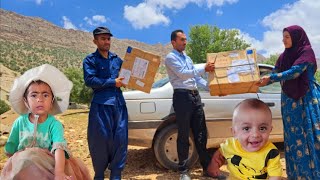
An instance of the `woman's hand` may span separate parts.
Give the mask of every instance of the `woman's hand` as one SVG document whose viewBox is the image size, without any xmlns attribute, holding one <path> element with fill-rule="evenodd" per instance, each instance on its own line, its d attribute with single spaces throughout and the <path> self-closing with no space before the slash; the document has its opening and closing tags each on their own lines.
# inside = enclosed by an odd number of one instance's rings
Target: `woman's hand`
<svg viewBox="0 0 320 180">
<path fill-rule="evenodd" d="M 261 87 L 262 86 L 266 86 L 270 81 L 270 76 L 264 76 L 260 79 L 261 80 L 254 85 Z"/>
</svg>

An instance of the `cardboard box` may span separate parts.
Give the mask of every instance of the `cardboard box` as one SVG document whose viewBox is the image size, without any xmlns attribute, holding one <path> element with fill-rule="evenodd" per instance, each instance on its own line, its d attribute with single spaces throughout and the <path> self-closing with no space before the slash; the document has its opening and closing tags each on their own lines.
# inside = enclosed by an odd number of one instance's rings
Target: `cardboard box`
<svg viewBox="0 0 320 180">
<path fill-rule="evenodd" d="M 161 62 L 161 57 L 157 55 L 152 54 L 148 52 L 143 51 L 136 48 L 133 48 L 129 46 L 125 55 L 123 64 L 122 65 L 119 75 L 119 77 L 125 77 L 125 78 L 122 82 L 127 85 L 128 88 L 130 88 L 142 91 L 148 93 L 150 93 L 150 91 L 154 82 L 154 79 L 159 67 L 159 66 Z"/>
<path fill-rule="evenodd" d="M 209 83 L 210 95 L 214 96 L 217 95 L 228 95 L 233 94 L 252 93 L 256 93 L 260 87 L 253 85 L 260 80 L 260 74 L 256 59 L 256 49 L 248 49 L 250 50 L 235 51 L 231 51 L 216 53 L 207 53 L 207 62 L 215 62 L 215 71 L 209 73 L 208 81 Z"/>
</svg>

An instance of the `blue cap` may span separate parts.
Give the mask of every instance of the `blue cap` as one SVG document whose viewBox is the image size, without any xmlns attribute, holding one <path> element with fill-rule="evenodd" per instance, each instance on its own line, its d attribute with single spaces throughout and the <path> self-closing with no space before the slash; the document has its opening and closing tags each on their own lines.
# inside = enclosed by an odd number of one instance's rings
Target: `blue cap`
<svg viewBox="0 0 320 180">
<path fill-rule="evenodd" d="M 97 27 L 93 32 L 93 34 L 94 36 L 100 34 L 110 34 L 108 35 L 113 36 L 110 30 L 106 27 Z"/>
</svg>

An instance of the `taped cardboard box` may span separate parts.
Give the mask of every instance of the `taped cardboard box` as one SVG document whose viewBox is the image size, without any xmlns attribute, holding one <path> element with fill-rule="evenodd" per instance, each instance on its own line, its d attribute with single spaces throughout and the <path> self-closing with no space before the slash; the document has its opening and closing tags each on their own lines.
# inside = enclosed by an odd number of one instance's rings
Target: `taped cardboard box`
<svg viewBox="0 0 320 180">
<path fill-rule="evenodd" d="M 121 81 L 128 86 L 128 88 L 139 90 L 148 93 L 150 93 L 152 86 L 153 85 L 155 76 L 158 70 L 159 66 L 161 62 L 161 57 L 148 52 L 143 51 L 139 49 L 135 48 L 129 46 L 125 55 L 123 64 L 122 65 L 120 72 L 119 77 L 124 77 L 125 79 Z"/>
<path fill-rule="evenodd" d="M 256 49 L 248 49 L 250 50 L 235 51 L 231 51 L 215 53 L 207 53 L 207 61 L 211 62 L 215 62 L 215 71 L 209 73 L 208 81 L 209 83 L 210 95 L 214 96 L 217 95 L 228 95 L 233 94 L 252 93 L 256 93 L 260 87 L 253 85 L 260 80 L 260 74 L 256 59 Z"/>
</svg>

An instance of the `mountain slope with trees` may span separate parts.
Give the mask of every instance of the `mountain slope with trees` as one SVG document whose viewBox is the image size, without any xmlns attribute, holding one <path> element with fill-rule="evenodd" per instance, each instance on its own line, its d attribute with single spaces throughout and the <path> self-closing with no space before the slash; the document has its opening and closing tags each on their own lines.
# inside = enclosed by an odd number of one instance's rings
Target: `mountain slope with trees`
<svg viewBox="0 0 320 180">
<path fill-rule="evenodd" d="M 51 23 L 40 18 L 23 16 L 0 8 L 0 15 L 1 19 L 0 24 L 0 64 L 3 64 L 2 71 L 6 67 L 14 71 L 11 78 L 7 77 L 1 70 L 1 99 L 6 100 L 10 88 L 14 78 L 19 74 L 24 72 L 29 69 L 40 65 L 46 63 L 53 65 L 65 72 L 69 79 L 71 79 L 75 85 L 71 95 L 71 101 L 79 103 L 88 103 L 91 97 L 90 90 L 84 86 L 82 71 L 82 60 L 88 54 L 95 51 L 96 48 L 92 41 L 92 33 L 75 30 L 69 30 L 61 28 Z M 189 40 L 186 51 L 195 63 L 202 63 L 206 61 L 206 53 L 244 49 L 250 45 L 245 43 L 243 39 L 239 38 L 239 32 L 236 30 L 224 30 L 215 26 L 207 25 L 195 25 L 190 27 Z M 172 49 L 170 42 L 165 45 L 159 44 L 151 45 L 133 40 L 119 39 L 113 36 L 112 41 L 111 50 L 123 58 L 128 46 L 135 47 L 161 56 L 163 61 L 168 52 Z M 271 64 L 275 61 L 276 54 L 267 59 L 258 54 L 258 62 L 267 62 Z M 165 68 L 161 64 L 157 79 L 163 77 L 166 73 Z"/>
<path fill-rule="evenodd" d="M 60 69 L 71 68 L 69 67 L 81 68 L 83 58 L 88 54 L 95 51 L 96 47 L 92 42 L 93 38 L 92 33 L 69 29 L 64 29 L 40 18 L 23 16 L 6 10 L 0 9 L 0 15 L 1 19 L 0 24 L 0 42 L 1 46 L 0 53 L 1 56 L 0 63 L 2 63 L 7 67 L 21 73 L 26 70 L 44 63 L 48 63 L 56 66 Z M 164 58 L 167 53 L 171 50 L 171 44 L 163 45 L 159 44 L 151 45 L 132 40 L 122 39 L 117 39 L 115 36 L 112 40 L 111 50 L 123 58 L 125 54 L 127 47 L 132 46 L 159 55 Z"/>
</svg>

